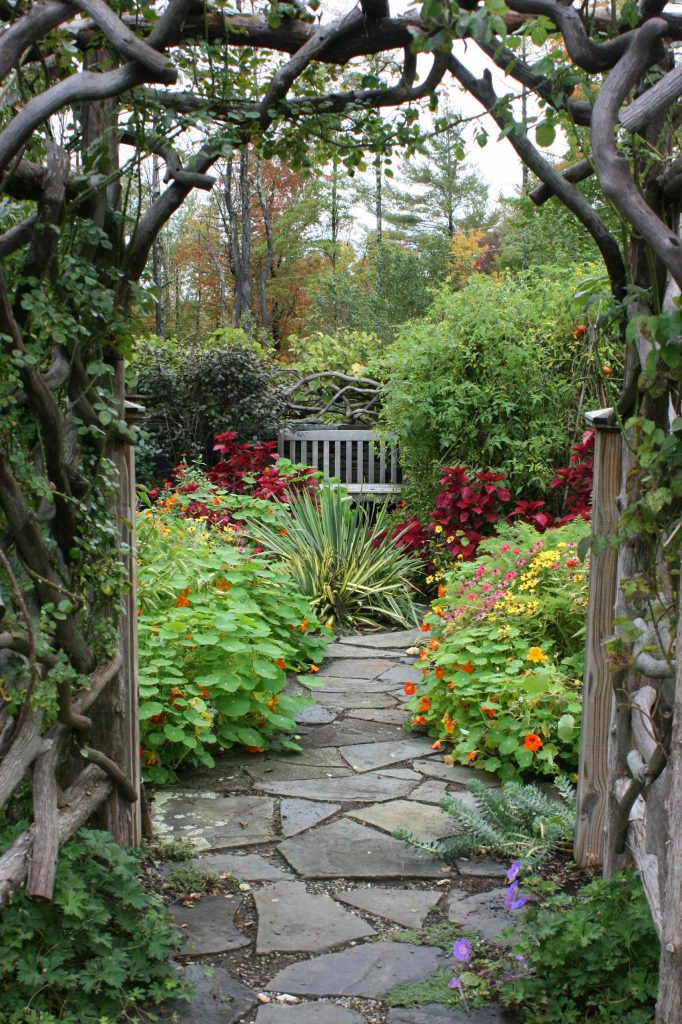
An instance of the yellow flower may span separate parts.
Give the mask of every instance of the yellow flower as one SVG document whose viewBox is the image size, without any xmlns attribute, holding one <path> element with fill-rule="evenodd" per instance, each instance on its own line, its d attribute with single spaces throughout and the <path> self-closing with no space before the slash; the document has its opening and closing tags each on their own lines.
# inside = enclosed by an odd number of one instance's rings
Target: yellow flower
<svg viewBox="0 0 682 1024">
<path fill-rule="evenodd" d="M 443 528 L 441 525 L 437 525 L 434 530 L 435 534 L 440 534 L 443 532 Z"/>
<path fill-rule="evenodd" d="M 547 656 L 542 652 L 541 648 L 535 646 L 530 648 L 527 657 L 528 660 L 534 663 L 539 663 L 547 660 Z"/>
</svg>

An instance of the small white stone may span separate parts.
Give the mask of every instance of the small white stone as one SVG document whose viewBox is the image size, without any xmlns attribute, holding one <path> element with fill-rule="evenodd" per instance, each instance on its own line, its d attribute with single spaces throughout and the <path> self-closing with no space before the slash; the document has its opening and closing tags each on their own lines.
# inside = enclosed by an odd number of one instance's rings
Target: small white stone
<svg viewBox="0 0 682 1024">
<path fill-rule="evenodd" d="M 292 1004 L 297 1004 L 300 1000 L 295 996 L 288 994 L 281 994 L 276 997 L 276 1001 L 281 1003 Z"/>
<path fill-rule="evenodd" d="M 257 994 L 257 998 L 258 1002 L 263 1004 L 267 1004 L 271 1002 L 271 998 L 266 993 L 262 992 Z"/>
</svg>

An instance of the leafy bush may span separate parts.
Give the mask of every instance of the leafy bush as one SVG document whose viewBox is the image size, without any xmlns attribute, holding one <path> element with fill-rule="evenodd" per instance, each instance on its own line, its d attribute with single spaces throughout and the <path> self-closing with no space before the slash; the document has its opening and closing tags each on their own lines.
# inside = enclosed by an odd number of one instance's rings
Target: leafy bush
<svg viewBox="0 0 682 1024">
<path fill-rule="evenodd" d="M 180 982 L 168 959 L 179 942 L 178 934 L 162 901 L 144 890 L 138 876 L 140 866 L 134 855 L 121 849 L 107 832 L 82 830 L 62 847 L 58 861 L 54 899 L 49 902 L 31 901 L 22 890 L 0 916 L 0 1002 L 4 1024 L 100 1024 L 105 1017 L 112 1021 L 147 1004 L 152 1004 L 181 993 Z"/>
<path fill-rule="evenodd" d="M 228 748 L 238 744 L 256 752 L 266 748 L 276 734 L 295 731 L 295 716 L 306 701 L 283 694 L 287 669 L 303 670 L 323 656 L 324 641 L 309 634 L 318 624 L 309 602 L 284 573 L 252 554 L 247 541 L 230 526 L 217 530 L 205 522 L 185 520 L 171 510 L 182 505 L 178 500 L 170 509 L 148 508 L 139 517 L 139 625 L 142 758 L 145 778 L 160 785 L 173 781 L 180 765 L 213 765 L 210 746 Z M 298 749 L 293 740 L 281 739 L 283 745 Z M 261 509 L 266 503 L 250 502 Z"/>
<path fill-rule="evenodd" d="M 185 456 L 211 464 L 214 435 L 232 430 L 240 441 L 275 437 L 284 408 L 284 396 L 276 381 L 276 367 L 258 347 L 251 344 L 243 332 L 219 332 L 203 344 L 188 350 L 172 341 L 145 347 L 136 364 L 137 387 L 148 413 L 145 446 L 156 452 L 157 472 L 165 474 Z"/>
<path fill-rule="evenodd" d="M 441 577 L 438 599 L 421 627 L 431 638 L 421 651 L 419 664 L 425 677 L 417 688 L 408 683 L 413 724 L 427 727 L 438 743 L 452 744 L 449 756 L 454 762 L 472 763 L 507 780 L 527 771 L 549 774 L 575 769 L 578 751 L 586 578 L 576 554 L 577 542 L 588 529 L 581 519 L 569 524 L 540 535 L 527 524 L 501 527 L 497 537 L 481 542 L 481 555 L 471 563 L 460 562 Z"/>
<path fill-rule="evenodd" d="M 567 850 L 572 842 L 576 822 L 575 793 L 569 781 L 558 776 L 555 782 L 562 799 L 560 803 L 546 795 L 536 786 L 507 781 L 500 790 L 490 788 L 477 779 L 470 780 L 466 788 L 475 797 L 476 807 L 471 807 L 455 797 L 444 797 L 440 805 L 453 818 L 458 832 L 453 836 L 426 844 L 419 842 L 406 829 L 395 835 L 450 861 L 473 854 L 491 853 L 503 858 L 521 858 L 526 868 L 536 869 L 556 850 Z"/>
<path fill-rule="evenodd" d="M 507 1005 L 524 1006 L 526 1024 L 653 1024 L 658 978 L 659 943 L 640 881 L 633 873 L 623 873 L 608 879 L 597 879 L 574 895 L 560 894 L 545 900 L 545 906 L 528 905 L 521 937 L 514 947 L 515 955 L 525 957 L 527 970 L 503 987 L 502 998 Z"/>
<path fill-rule="evenodd" d="M 598 353 L 580 375 L 575 368 L 583 359 L 584 343 L 573 335 L 575 325 L 571 297 L 579 278 L 563 269 L 504 277 L 475 274 L 459 292 L 442 286 L 426 317 L 403 327 L 386 356 L 387 385 L 383 409 L 384 427 L 400 439 L 402 465 L 409 480 L 412 509 L 425 522 L 433 505 L 443 465 L 467 464 L 474 469 L 505 473 L 511 491 L 526 500 L 545 496 L 552 478 L 554 465 L 563 463 L 571 442 L 584 377 L 585 401 L 596 400 L 602 378 Z"/>
<path fill-rule="evenodd" d="M 376 334 L 362 330 L 351 330 L 343 329 L 333 334 L 328 334 L 318 331 L 304 337 L 290 336 L 288 340 L 289 354 L 292 362 L 301 372 L 308 374 L 322 371 L 335 370 L 348 374 L 365 374 L 380 354 L 383 346 Z"/>
<path fill-rule="evenodd" d="M 414 589 L 413 578 L 422 562 L 388 538 L 377 544 L 375 538 L 388 528 L 390 521 L 387 507 L 383 503 L 373 518 L 364 506 L 352 502 L 340 488 L 324 487 L 313 495 L 304 491 L 290 496 L 288 505 L 274 507 L 272 519 L 261 523 L 257 532 L 259 544 L 280 559 L 298 591 L 307 596 L 320 619 L 334 621 L 339 628 L 378 628 L 383 622 L 406 627 L 417 622 L 411 596 Z"/>
</svg>

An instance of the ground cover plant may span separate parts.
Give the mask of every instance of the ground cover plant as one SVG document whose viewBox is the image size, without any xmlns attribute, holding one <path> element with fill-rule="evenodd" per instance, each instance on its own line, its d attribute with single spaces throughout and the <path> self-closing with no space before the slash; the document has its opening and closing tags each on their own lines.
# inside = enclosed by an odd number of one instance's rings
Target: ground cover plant
<svg viewBox="0 0 682 1024">
<path fill-rule="evenodd" d="M 288 669 L 306 674 L 320 662 L 326 644 L 316 632 L 319 623 L 306 596 L 297 589 L 288 575 L 253 553 L 253 544 L 231 526 L 218 527 L 200 519 L 184 519 L 179 501 L 167 508 L 153 505 L 139 514 L 139 612 L 141 753 L 145 778 L 160 785 L 173 781 L 182 765 L 214 765 L 211 749 L 240 745 L 252 751 L 262 751 L 278 736 L 282 744 L 298 749 L 286 735 L 295 731 L 295 716 L 307 700 L 283 694 Z"/>
<path fill-rule="evenodd" d="M 391 520 L 384 504 L 371 511 L 363 505 L 350 499 L 340 487 L 322 487 L 314 494 L 304 491 L 290 495 L 287 505 L 273 506 L 273 516 L 260 522 L 255 532 L 258 544 L 281 561 L 298 591 L 307 596 L 321 621 L 328 621 L 341 629 L 372 629 L 391 625 L 399 627 L 414 625 L 417 620 L 413 602 L 421 561 L 385 535 Z"/>
<path fill-rule="evenodd" d="M 513 950 L 525 968 L 502 986 L 501 998 L 507 1006 L 523 1007 L 525 1024 L 653 1024 L 658 982 L 659 943 L 641 883 L 634 873 L 624 872 L 607 879 L 597 878 L 574 894 L 563 892 L 546 893 L 528 903 L 523 928 Z"/>
<path fill-rule="evenodd" d="M 179 944 L 179 935 L 161 899 L 145 890 L 139 878 L 138 858 L 115 844 L 109 833 L 83 829 L 63 846 L 58 861 L 54 898 L 51 902 L 30 900 L 22 890 L 0 916 L 0 1005 L 4 1024 L 96 1024 L 133 1017 L 137 1009 L 181 994 L 180 978 L 168 959 Z M 2 835 L 0 852 L 9 845 L 9 835 Z"/>
<path fill-rule="evenodd" d="M 585 565 L 579 560 L 576 547 L 588 528 L 582 519 L 578 519 L 541 535 L 525 522 L 499 528 L 498 535 L 483 542 L 474 562 L 457 561 L 440 579 L 437 598 L 422 625 L 424 639 L 417 664 L 424 678 L 418 684 L 406 683 L 413 726 L 426 728 L 435 740 L 435 749 L 446 747 L 450 761 L 475 765 L 509 780 L 529 772 L 552 775 L 576 769 L 579 734 L 584 624 L 587 601 Z"/>
</svg>

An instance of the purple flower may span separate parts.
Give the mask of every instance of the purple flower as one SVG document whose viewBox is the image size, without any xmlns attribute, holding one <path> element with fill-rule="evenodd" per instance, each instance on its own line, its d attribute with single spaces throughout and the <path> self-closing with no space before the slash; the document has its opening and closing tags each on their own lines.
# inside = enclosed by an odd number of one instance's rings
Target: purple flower
<svg viewBox="0 0 682 1024">
<path fill-rule="evenodd" d="M 448 984 L 448 988 L 453 989 L 462 990 L 463 984 L 460 978 L 453 977 Z"/>
<path fill-rule="evenodd" d="M 513 883 L 518 877 L 521 871 L 522 867 L 522 861 L 518 859 L 513 861 L 508 870 L 506 874 L 506 878 L 509 883 Z"/>
<path fill-rule="evenodd" d="M 520 954 L 515 954 L 513 958 L 520 962 L 525 962 L 525 956 Z"/>
<path fill-rule="evenodd" d="M 470 942 L 464 938 L 456 941 L 453 946 L 453 955 L 456 960 L 460 962 L 465 962 L 469 960 L 472 954 L 472 948 Z"/>
<path fill-rule="evenodd" d="M 504 903 L 505 909 L 513 911 L 520 909 L 527 903 L 527 897 L 522 895 L 517 895 L 518 889 L 518 881 L 514 881 L 507 887 Z"/>
</svg>

